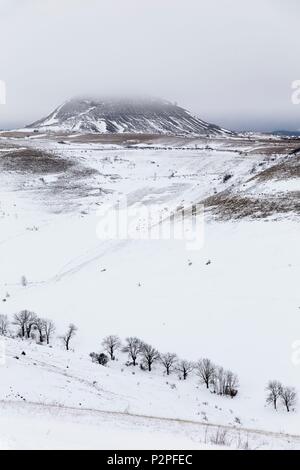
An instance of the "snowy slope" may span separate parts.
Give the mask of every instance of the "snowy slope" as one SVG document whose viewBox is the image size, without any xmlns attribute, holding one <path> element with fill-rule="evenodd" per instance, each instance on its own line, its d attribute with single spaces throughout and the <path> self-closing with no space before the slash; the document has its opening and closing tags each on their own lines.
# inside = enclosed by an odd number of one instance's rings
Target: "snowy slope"
<svg viewBox="0 0 300 470">
<path fill-rule="evenodd" d="M 92 363 L 86 355 L 71 351 L 65 352 L 58 345 L 52 348 L 14 339 L 5 339 L 6 363 L 1 368 L 0 402 L 1 410 L 0 448 L 167 448 L 184 449 L 221 448 L 242 449 L 287 448 L 294 449 L 300 447 L 300 436 L 286 433 L 285 429 L 276 426 L 284 417 L 283 413 L 276 417 L 272 431 L 260 429 L 258 419 L 247 417 L 249 402 L 245 396 L 236 401 L 210 395 L 194 376 L 185 381 L 180 381 L 175 373 L 166 378 L 158 365 L 152 374 L 125 365 L 127 357 L 122 354 L 117 354 L 117 360 L 104 367 Z M 223 445 L 217 437 L 224 433 Z M 297 416 L 292 416 L 292 420 L 297 426 Z"/>
<path fill-rule="evenodd" d="M 217 126 L 207 123 L 192 115 L 184 109 L 167 101 L 155 99 L 129 100 L 88 98 L 84 99 L 73 99 L 66 102 L 55 110 L 48 116 L 28 126 L 42 131 L 66 132 L 105 133 L 159 134 L 182 135 L 211 135 L 218 136 L 232 135 L 232 133 Z"/>
<path fill-rule="evenodd" d="M 294 162 L 279 154 L 247 144 L 247 154 L 220 142 L 212 143 L 210 149 L 125 149 L 96 144 L 70 142 L 66 146 L 43 138 L 33 140 L 8 139 L 0 142 L 7 149 L 1 152 L 0 231 L 0 312 L 11 316 L 25 307 L 56 322 L 58 336 L 72 320 L 80 329 L 74 343 L 75 353 L 61 351 L 58 340 L 51 348 L 6 339 L 7 362 L 1 369 L 0 400 L 4 400 L 0 441 L 3 446 L 47 446 L 47 431 L 51 435 L 48 445 L 75 447 L 79 445 L 76 429 L 91 438 L 81 442 L 83 447 L 97 447 L 97 435 L 102 422 L 110 430 L 105 438 L 100 432 L 104 447 L 109 447 L 111 433 L 117 433 L 119 446 L 133 447 L 125 438 L 141 439 L 138 445 L 143 446 L 151 433 L 150 447 L 167 447 L 180 445 L 173 432 L 174 423 L 160 419 L 174 419 L 182 447 L 210 445 L 218 426 L 226 427 L 231 447 L 235 448 L 248 440 L 251 448 L 299 448 L 299 410 L 288 414 L 282 408 L 276 413 L 265 405 L 265 385 L 268 380 L 275 378 L 298 388 L 299 364 L 293 359 L 300 329 L 298 283 L 300 273 L 299 242 L 299 218 L 296 205 L 288 212 L 280 212 L 276 206 L 268 216 L 253 214 L 224 219 L 207 204 L 204 245 L 200 250 L 191 251 L 184 241 L 164 240 L 107 240 L 98 238 L 99 208 L 111 204 L 126 195 L 129 206 L 155 204 L 175 210 L 226 192 L 233 194 L 245 193 L 258 201 L 270 196 L 286 198 L 292 191 L 295 202 L 298 182 Z M 206 391 L 194 375 L 183 383 L 174 373 L 168 381 L 158 365 L 151 374 L 125 367 L 124 355 L 118 355 L 118 361 L 105 368 L 91 364 L 88 353 L 100 350 L 101 339 L 107 334 L 136 335 L 156 346 L 161 352 L 174 351 L 181 357 L 193 360 L 206 356 L 239 374 L 241 388 L 235 400 L 216 396 Z M 38 430 L 32 441 L 22 441 L 21 431 L 34 425 Z M 58 433 L 66 434 L 72 428 L 72 434 L 58 443 Z M 29 284 L 24 288 L 19 281 L 24 274 Z M 102 415 L 98 412 L 115 412 L 123 415 Z M 32 418 L 35 411 L 41 419 Z"/>
</svg>

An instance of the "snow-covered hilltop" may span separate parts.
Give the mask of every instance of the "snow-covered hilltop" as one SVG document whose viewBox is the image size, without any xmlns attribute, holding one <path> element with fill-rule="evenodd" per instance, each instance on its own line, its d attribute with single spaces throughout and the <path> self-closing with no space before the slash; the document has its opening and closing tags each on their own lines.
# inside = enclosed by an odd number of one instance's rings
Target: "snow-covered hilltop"
<svg viewBox="0 0 300 470">
<path fill-rule="evenodd" d="M 191 135 L 218 136 L 232 135 L 232 132 L 206 122 L 193 115 L 186 110 L 165 100 L 153 99 L 126 99 L 76 98 L 67 101 L 56 109 L 48 116 L 28 126 L 37 130 L 57 132 L 72 132 L 77 131 L 87 133 L 125 133 L 182 135 L 187 136 Z"/>
</svg>

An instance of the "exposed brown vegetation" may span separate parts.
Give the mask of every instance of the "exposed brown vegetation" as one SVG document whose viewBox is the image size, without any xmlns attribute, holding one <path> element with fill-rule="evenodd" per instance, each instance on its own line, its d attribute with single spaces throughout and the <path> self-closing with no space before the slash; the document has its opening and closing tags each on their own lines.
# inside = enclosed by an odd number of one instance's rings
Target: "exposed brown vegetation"
<svg viewBox="0 0 300 470">
<path fill-rule="evenodd" d="M 65 172 L 75 165 L 68 160 L 36 149 L 19 149 L 21 150 L 11 151 L 0 155 L 0 166 L 3 171 L 11 171 L 23 173 L 29 173 L 48 174 Z"/>
<path fill-rule="evenodd" d="M 276 197 L 251 198 L 248 196 L 242 196 L 235 194 L 224 193 L 215 195 L 208 198 L 204 201 L 205 209 L 216 215 L 223 220 L 247 218 L 265 218 L 277 214 L 283 214 L 291 212 L 298 214 L 300 214 L 300 190 L 286 194 L 281 194 Z"/>
<path fill-rule="evenodd" d="M 296 178 L 300 178 L 300 155 L 288 157 L 285 161 L 278 164 L 276 164 L 265 170 L 262 171 L 257 175 L 250 179 L 252 180 L 265 181 L 273 179 L 283 179 Z"/>
</svg>

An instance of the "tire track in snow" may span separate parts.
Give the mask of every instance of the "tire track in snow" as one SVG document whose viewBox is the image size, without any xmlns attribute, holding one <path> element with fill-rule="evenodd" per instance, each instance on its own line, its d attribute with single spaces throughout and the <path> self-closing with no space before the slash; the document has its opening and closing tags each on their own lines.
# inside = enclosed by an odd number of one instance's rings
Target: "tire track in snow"
<svg viewBox="0 0 300 470">
<path fill-rule="evenodd" d="M 256 441 L 261 438 L 266 439 L 272 439 L 276 441 L 275 448 L 287 447 L 287 444 L 294 448 L 300 448 L 300 436 L 296 435 L 239 427 L 239 428 L 228 425 L 181 419 L 177 418 L 171 418 L 127 412 L 107 410 L 103 410 L 91 408 L 80 408 L 56 404 L 47 404 L 39 402 L 26 401 L 21 403 L 17 401 L 9 400 L 0 400 L 1 408 L 4 409 L 10 408 L 14 411 L 24 411 L 26 408 L 33 416 L 38 412 L 49 412 L 53 415 L 59 415 L 63 412 L 69 414 L 71 418 L 101 418 L 104 420 L 110 419 L 118 425 L 122 424 L 121 420 L 126 423 L 137 425 L 142 427 L 152 425 L 160 427 L 169 425 L 174 432 L 174 426 L 179 426 L 178 431 L 187 434 L 199 443 L 206 442 L 198 439 L 201 437 L 206 439 L 215 436 L 210 432 L 224 431 L 229 434 L 231 444 L 234 442 L 238 443 L 241 436 L 246 438 L 259 447 L 266 445 L 266 441 Z"/>
</svg>

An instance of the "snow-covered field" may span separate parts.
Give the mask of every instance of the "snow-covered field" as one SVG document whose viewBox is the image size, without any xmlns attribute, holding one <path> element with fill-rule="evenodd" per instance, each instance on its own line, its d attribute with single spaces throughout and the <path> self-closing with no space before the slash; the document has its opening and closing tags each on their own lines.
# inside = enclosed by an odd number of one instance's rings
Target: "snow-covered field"
<svg viewBox="0 0 300 470">
<path fill-rule="evenodd" d="M 65 352 L 56 347 L 51 348 L 19 340 L 5 339 L 6 363 L 1 368 L 1 394 L 0 441 L 3 448 L 151 448 L 198 449 L 224 446 L 236 449 L 300 448 L 300 438 L 295 435 L 287 435 L 287 428 L 279 424 L 286 417 L 282 412 L 273 423 L 273 433 L 264 429 L 264 423 L 271 419 L 272 412 L 262 412 L 260 418 L 255 418 L 255 409 L 249 410 L 249 398 L 244 394 L 236 401 L 215 396 L 205 390 L 193 376 L 187 381 L 178 380 L 176 374 L 166 378 L 158 365 L 151 374 L 139 369 L 125 366 L 126 356 L 119 353 L 118 359 L 106 367 L 93 364 L 85 354 L 77 352 Z M 296 429 L 297 415 L 291 415 Z"/>
<path fill-rule="evenodd" d="M 1 139 L 0 164 L 6 163 L 1 172 L 0 207 L 0 313 L 12 317 L 14 313 L 26 308 L 55 321 L 59 336 L 71 321 L 79 327 L 72 346 L 76 351 L 64 352 L 58 339 L 49 347 L 14 339 L 5 338 L 6 362 L 0 369 L 0 447 L 77 448 L 208 448 L 216 443 L 215 435 L 221 429 L 226 431 L 225 446 L 231 448 L 300 448 L 299 408 L 287 414 L 282 407 L 276 412 L 265 404 L 265 387 L 268 379 L 277 379 L 298 389 L 300 368 L 296 343 L 300 339 L 299 298 L 300 254 L 299 249 L 299 217 L 292 213 L 260 218 L 221 221 L 208 211 L 205 217 L 203 247 L 193 251 L 184 240 L 149 240 L 99 239 L 99 224 L 103 219 L 103 210 L 125 197 L 130 208 L 141 202 L 146 207 L 175 209 L 181 206 L 187 207 L 225 191 L 245 192 L 260 197 L 298 191 L 299 179 L 248 182 L 260 171 L 283 161 L 283 155 L 259 151 L 231 148 L 216 141 L 215 149 L 136 148 L 132 149 L 88 143 L 59 143 L 40 138 L 28 139 Z M 168 379 L 158 364 L 151 373 L 125 366 L 126 356 L 119 352 L 117 360 L 104 367 L 93 364 L 88 355 L 92 351 L 101 351 L 101 339 L 108 334 L 116 334 L 123 338 L 135 335 L 152 344 L 162 352 L 175 352 L 182 358 L 193 360 L 206 357 L 238 374 L 240 381 L 239 395 L 233 399 L 218 396 L 206 391 L 194 374 L 183 382 L 175 372 Z M 45 169 L 39 162 L 26 172 L 26 157 L 17 159 L 27 147 L 54 157 Z M 57 163 L 56 157 L 67 163 L 63 169 Z M 22 287 L 21 276 L 26 276 L 27 285 Z"/>
</svg>

